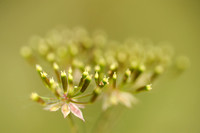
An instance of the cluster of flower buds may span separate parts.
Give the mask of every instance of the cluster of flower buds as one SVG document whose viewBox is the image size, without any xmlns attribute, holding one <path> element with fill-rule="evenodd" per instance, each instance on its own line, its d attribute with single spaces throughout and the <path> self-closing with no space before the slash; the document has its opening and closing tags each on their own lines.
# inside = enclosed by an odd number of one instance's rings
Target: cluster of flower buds
<svg viewBox="0 0 200 133">
<path fill-rule="evenodd" d="M 72 30 L 69 29 L 65 30 L 56 30 L 49 33 L 44 38 L 36 37 L 31 41 L 30 46 L 26 46 L 21 49 L 21 55 L 34 65 L 43 62 L 52 66 L 52 77 L 44 71 L 40 65 L 36 65 L 36 69 L 44 84 L 55 96 L 55 98 L 49 98 L 40 96 L 36 93 L 32 93 L 31 99 L 45 106 L 45 109 L 52 111 L 57 111 L 60 107 L 64 117 L 67 117 L 70 112 L 84 121 L 84 119 L 80 108 L 92 103 L 99 99 L 103 99 L 103 110 L 105 110 L 112 105 L 116 105 L 120 103 L 128 107 L 137 102 L 137 100 L 134 95 L 141 92 L 150 91 L 152 88 L 152 83 L 171 66 L 173 66 L 174 58 L 173 52 L 169 46 L 154 46 L 150 41 L 132 40 L 127 40 L 123 43 L 108 40 L 104 32 L 98 31 L 91 35 L 86 30 L 79 28 Z M 188 67 L 188 59 L 184 57 L 185 58 L 175 64 L 182 70 Z M 86 98 L 86 101 L 82 101 L 81 98 Z M 181 63 L 185 65 L 181 67 Z"/>
</svg>

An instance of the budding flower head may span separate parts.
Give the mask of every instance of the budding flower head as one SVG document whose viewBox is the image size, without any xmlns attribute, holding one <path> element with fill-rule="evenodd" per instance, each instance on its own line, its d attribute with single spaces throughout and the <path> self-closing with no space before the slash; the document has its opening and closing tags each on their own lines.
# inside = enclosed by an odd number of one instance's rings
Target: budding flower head
<svg viewBox="0 0 200 133">
<path fill-rule="evenodd" d="M 113 75 L 113 79 L 117 80 L 115 79 L 117 79 L 117 75 L 115 71 L 114 73 Z"/>
<path fill-rule="evenodd" d="M 131 75 L 131 73 L 130 69 L 127 69 L 125 73 L 125 74 L 127 77 Z"/>
<path fill-rule="evenodd" d="M 104 77 L 103 80 L 104 85 L 109 84 L 109 77 Z"/>
<path fill-rule="evenodd" d="M 68 73 L 68 79 L 69 83 L 72 83 L 73 81 L 73 77 L 71 73 Z"/>
<path fill-rule="evenodd" d="M 84 71 L 82 74 L 83 78 L 84 78 L 89 74 L 88 71 Z"/>
<path fill-rule="evenodd" d="M 66 77 L 66 72 L 65 71 L 61 71 L 61 77 Z"/>
<path fill-rule="evenodd" d="M 50 78 L 50 81 L 49 81 L 52 86 L 55 82 L 53 78 L 54 77 Z"/>
<path fill-rule="evenodd" d="M 36 64 L 36 69 L 39 73 L 42 72 L 42 67 L 40 65 Z"/>
<path fill-rule="evenodd" d="M 53 66 L 54 70 L 58 70 L 59 68 L 58 64 L 55 62 L 54 61 Z"/>
<path fill-rule="evenodd" d="M 41 105 L 45 105 L 45 101 L 36 93 L 32 93 L 30 97 L 33 101 L 40 103 Z"/>
<path fill-rule="evenodd" d="M 42 72 L 40 73 L 42 78 L 46 78 L 48 74 L 46 72 Z"/>
<path fill-rule="evenodd" d="M 148 84 L 150 85 L 146 85 L 146 90 L 148 91 L 152 90 L 152 84 Z"/>
<path fill-rule="evenodd" d="M 32 93 L 30 97 L 33 101 L 37 101 L 39 99 L 39 95 L 38 94 L 34 92 L 35 93 Z"/>
<path fill-rule="evenodd" d="M 95 77 L 94 75 L 95 79 L 97 79 L 99 78 L 99 76 L 98 72 L 95 72 Z"/>
</svg>

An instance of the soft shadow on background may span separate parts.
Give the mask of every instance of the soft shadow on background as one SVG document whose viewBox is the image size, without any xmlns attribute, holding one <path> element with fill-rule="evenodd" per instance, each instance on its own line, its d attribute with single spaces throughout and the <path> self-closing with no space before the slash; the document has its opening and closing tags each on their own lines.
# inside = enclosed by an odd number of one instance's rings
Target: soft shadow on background
<svg viewBox="0 0 200 133">
<path fill-rule="evenodd" d="M 29 100 L 29 96 L 32 91 L 36 91 L 44 94 L 47 92 L 44 88 L 34 68 L 28 64 L 20 57 L 19 52 L 20 47 L 27 44 L 30 37 L 34 35 L 39 35 L 43 36 L 48 31 L 58 26 L 65 26 L 71 28 L 78 26 L 86 27 L 90 32 L 98 29 L 102 29 L 106 31 L 111 39 L 122 41 L 128 37 L 147 38 L 156 43 L 164 41 L 170 42 L 174 47 L 178 54 L 187 55 L 191 61 L 191 66 L 182 76 L 168 79 L 164 77 L 156 84 L 155 89 L 148 93 L 142 94 L 137 96 L 140 100 L 139 104 L 129 110 L 125 110 L 122 117 L 112 132 L 117 133 L 123 132 L 130 133 L 200 133 L 200 124 L 200 99 L 199 95 L 200 91 L 199 75 L 200 69 L 200 64 L 199 60 L 200 54 L 200 0 L 59 0 L 55 1 L 51 0 L 0 0 L 0 60 L 1 85 L 0 98 L 1 102 L 0 115 L 0 132 L 5 133 L 47 133 L 55 133 L 53 132 L 65 133 L 68 131 L 67 120 L 63 119 L 62 115 L 59 111 L 55 113 L 43 111 L 41 107 Z M 95 109 L 91 106 L 84 110 L 86 114 L 86 126 L 90 128 L 99 108 Z M 77 121 L 83 126 L 83 122 Z"/>
</svg>

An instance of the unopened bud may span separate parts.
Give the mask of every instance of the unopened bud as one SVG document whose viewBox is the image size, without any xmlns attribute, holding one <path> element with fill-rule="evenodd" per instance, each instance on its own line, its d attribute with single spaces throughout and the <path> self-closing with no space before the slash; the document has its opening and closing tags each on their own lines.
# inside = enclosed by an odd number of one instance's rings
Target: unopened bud
<svg viewBox="0 0 200 133">
<path fill-rule="evenodd" d="M 32 93 L 30 97 L 33 101 L 40 103 L 41 105 L 45 105 L 45 101 L 36 93 Z"/>
<path fill-rule="evenodd" d="M 39 74 L 43 71 L 42 67 L 40 65 L 36 64 L 36 69 Z"/>
<path fill-rule="evenodd" d="M 87 88 L 91 81 L 92 77 L 89 75 L 88 75 L 85 80 L 83 85 L 80 91 L 83 93 Z"/>
<path fill-rule="evenodd" d="M 66 93 L 68 88 L 68 82 L 66 73 L 63 71 L 61 71 L 61 80 L 64 93 Z"/>
<path fill-rule="evenodd" d="M 41 73 L 41 77 L 45 85 L 50 89 L 51 89 L 50 81 L 49 80 L 47 76 L 48 74 L 45 72 L 41 72 L 40 75 Z"/>
<path fill-rule="evenodd" d="M 117 76 L 116 72 L 114 72 L 113 77 L 113 88 L 116 88 L 116 82 Z"/>
<path fill-rule="evenodd" d="M 153 90 L 152 89 L 152 84 L 148 84 L 150 85 L 143 86 L 137 89 L 136 92 L 147 91 Z"/>
<path fill-rule="evenodd" d="M 53 68 L 55 72 L 58 82 L 60 83 L 61 80 L 60 79 L 59 67 L 57 63 L 55 61 L 53 64 Z"/>
<path fill-rule="evenodd" d="M 106 78 L 105 76 L 102 81 L 103 82 L 103 86 L 107 85 L 108 83 L 109 85 L 109 77 Z"/>
</svg>

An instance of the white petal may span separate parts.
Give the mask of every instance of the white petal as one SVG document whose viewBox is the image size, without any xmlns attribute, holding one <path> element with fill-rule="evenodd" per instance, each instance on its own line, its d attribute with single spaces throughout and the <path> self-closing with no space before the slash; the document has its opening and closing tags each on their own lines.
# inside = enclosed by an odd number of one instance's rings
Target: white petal
<svg viewBox="0 0 200 133">
<path fill-rule="evenodd" d="M 103 98 L 103 107 L 102 107 L 104 111 L 111 106 L 110 99 L 109 101 L 109 97 L 106 93 L 105 96 Z"/>
<path fill-rule="evenodd" d="M 114 90 L 110 96 L 109 100 L 112 105 L 117 105 L 118 103 L 118 99 L 116 90 L 115 92 Z"/>
<path fill-rule="evenodd" d="M 47 110 L 51 111 L 55 111 L 59 110 L 60 106 L 60 103 L 55 103 L 57 104 L 52 104 L 45 107 L 44 109 Z"/>
<path fill-rule="evenodd" d="M 62 115 L 63 113 L 64 118 L 66 118 L 70 112 L 70 110 L 69 106 L 65 103 L 62 107 L 61 109 Z"/>
<path fill-rule="evenodd" d="M 82 114 L 81 110 L 74 104 L 73 103 L 69 103 L 69 106 L 72 113 L 77 117 L 84 121 L 85 121 Z"/>
<path fill-rule="evenodd" d="M 119 97 L 118 97 L 120 102 L 126 106 L 128 107 L 132 107 L 131 106 L 132 103 L 136 103 L 137 101 L 137 100 L 132 94 L 125 92 L 121 92 L 119 93 Z"/>
</svg>

